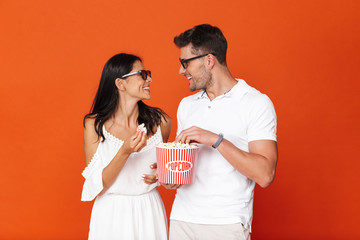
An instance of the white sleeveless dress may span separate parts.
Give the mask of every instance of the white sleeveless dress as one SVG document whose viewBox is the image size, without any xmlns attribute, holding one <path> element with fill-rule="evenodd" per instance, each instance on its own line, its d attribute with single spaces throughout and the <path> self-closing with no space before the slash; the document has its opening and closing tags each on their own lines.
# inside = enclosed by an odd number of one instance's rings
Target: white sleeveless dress
<svg viewBox="0 0 360 240">
<path fill-rule="evenodd" d="M 156 188 L 158 183 L 150 185 L 146 184 L 142 179 L 142 174 L 152 174 L 153 170 L 149 166 L 156 162 L 156 153 L 155 146 L 162 141 L 161 129 L 158 126 L 157 133 L 147 140 L 147 144 L 139 153 L 132 153 L 121 170 L 117 178 L 108 190 L 100 196 L 96 196 L 103 190 L 102 177 L 102 171 L 110 162 L 116 154 L 122 145 L 123 141 L 113 136 L 103 126 L 103 131 L 105 138 L 105 142 L 100 141 L 98 148 L 91 161 L 82 174 L 85 179 L 81 200 L 84 201 L 91 201 L 96 197 L 92 210 L 90 224 L 89 239 L 104 240 L 122 239 L 127 240 L 167 240 L 167 223 L 164 205 Z"/>
</svg>

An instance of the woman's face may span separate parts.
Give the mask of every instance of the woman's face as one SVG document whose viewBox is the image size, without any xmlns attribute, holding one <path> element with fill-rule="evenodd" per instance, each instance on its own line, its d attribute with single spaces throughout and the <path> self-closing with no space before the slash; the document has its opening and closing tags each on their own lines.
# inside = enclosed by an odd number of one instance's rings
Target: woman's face
<svg viewBox="0 0 360 240">
<path fill-rule="evenodd" d="M 146 80 L 143 79 L 141 74 L 137 74 L 129 76 L 125 79 L 124 84 L 126 88 L 126 91 L 128 95 L 136 98 L 139 98 L 139 100 L 145 99 L 149 99 L 151 98 L 150 91 L 150 83 L 152 82 L 152 78 L 148 75 Z M 144 66 L 143 66 L 142 62 L 138 61 L 137 61 L 133 63 L 133 68 L 131 72 L 136 72 L 140 70 L 145 70 Z"/>
</svg>

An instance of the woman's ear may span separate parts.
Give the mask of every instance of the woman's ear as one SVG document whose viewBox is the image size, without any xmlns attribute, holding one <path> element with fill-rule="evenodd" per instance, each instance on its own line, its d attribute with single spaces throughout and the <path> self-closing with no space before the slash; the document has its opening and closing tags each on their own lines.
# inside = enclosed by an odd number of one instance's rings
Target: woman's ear
<svg viewBox="0 0 360 240">
<path fill-rule="evenodd" d="M 116 77 L 115 84 L 120 91 L 124 91 L 126 89 L 124 83 L 125 85 L 125 81 L 123 79 L 117 78 Z"/>
</svg>

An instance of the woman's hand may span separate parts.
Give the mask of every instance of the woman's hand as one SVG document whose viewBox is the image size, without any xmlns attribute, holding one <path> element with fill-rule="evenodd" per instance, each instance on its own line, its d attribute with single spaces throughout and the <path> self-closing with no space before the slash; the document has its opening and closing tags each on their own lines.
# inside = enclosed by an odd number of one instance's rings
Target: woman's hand
<svg viewBox="0 0 360 240">
<path fill-rule="evenodd" d="M 135 152 L 139 152 L 146 144 L 146 134 L 142 131 L 138 131 L 138 132 L 126 140 L 124 142 L 121 148 L 122 148 L 124 152 L 130 155 L 131 153 Z"/>
<path fill-rule="evenodd" d="M 153 174 L 150 175 L 146 174 L 145 174 L 142 176 L 145 183 L 150 185 L 151 184 L 156 183 L 158 180 L 157 167 L 157 163 L 153 163 L 155 164 L 151 164 L 150 167 L 152 169 L 154 169 Z"/>
<path fill-rule="evenodd" d="M 158 180 L 157 167 L 157 163 L 153 163 L 155 164 L 151 164 L 150 167 L 152 169 L 154 169 L 154 171 L 152 175 L 145 174 L 142 176 L 145 183 L 148 184 L 152 184 L 157 182 Z M 177 189 L 182 186 L 180 185 L 182 184 L 171 184 L 159 183 L 167 189 Z"/>
</svg>

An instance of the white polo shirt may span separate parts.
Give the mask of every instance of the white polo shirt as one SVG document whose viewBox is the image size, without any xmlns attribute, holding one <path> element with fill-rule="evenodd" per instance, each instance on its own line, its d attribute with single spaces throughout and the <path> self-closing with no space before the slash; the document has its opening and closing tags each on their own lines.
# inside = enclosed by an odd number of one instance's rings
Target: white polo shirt
<svg viewBox="0 0 360 240">
<path fill-rule="evenodd" d="M 199 145 L 199 151 L 197 160 L 194 165 L 194 175 L 193 184 L 183 185 L 178 189 L 173 205 L 170 219 L 202 224 L 225 224 L 242 223 L 246 229 L 251 229 L 253 210 L 253 201 L 255 182 L 249 179 L 237 171 L 217 150 L 205 145 Z M 178 125 L 177 134 L 192 126 L 196 126 L 217 133 L 223 133 L 223 137 L 242 150 L 248 152 L 248 143 L 255 140 L 276 140 L 276 114 L 271 100 L 265 95 L 250 86 L 243 80 L 237 79 L 238 83 L 228 92 L 210 101 L 205 91 L 200 91 L 193 95 L 186 97 L 180 102 L 177 113 Z"/>
</svg>

